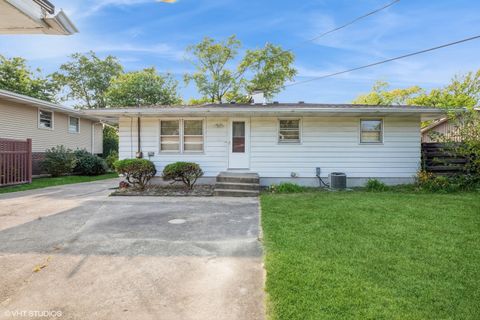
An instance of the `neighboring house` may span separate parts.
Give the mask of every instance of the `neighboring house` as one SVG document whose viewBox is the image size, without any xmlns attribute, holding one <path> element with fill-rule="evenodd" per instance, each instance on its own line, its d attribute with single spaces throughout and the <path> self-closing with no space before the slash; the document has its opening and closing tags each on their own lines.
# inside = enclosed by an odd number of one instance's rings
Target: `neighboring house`
<svg viewBox="0 0 480 320">
<path fill-rule="evenodd" d="M 262 186 L 289 180 L 304 185 L 318 186 L 319 182 L 316 176 L 318 166 L 324 179 L 332 172 L 347 173 L 349 186 L 363 185 L 369 178 L 377 178 L 389 184 L 411 183 L 420 167 L 421 159 L 420 122 L 444 117 L 444 111 L 435 108 L 404 106 L 377 106 L 314 104 L 299 103 L 295 104 L 260 104 L 249 105 L 227 104 L 216 104 L 200 106 L 181 106 L 92 110 L 86 112 L 110 121 L 119 120 L 120 158 L 134 158 L 139 150 L 145 158 L 153 161 L 160 175 L 165 165 L 178 161 L 192 161 L 198 163 L 205 173 L 204 183 L 224 171 L 258 173 Z"/>
<path fill-rule="evenodd" d="M 33 163 L 33 174 L 37 174 L 41 173 L 39 164 L 43 157 L 45 150 L 58 145 L 63 145 L 71 149 L 85 149 L 94 154 L 101 154 L 103 151 L 103 124 L 96 118 L 91 116 L 87 116 L 76 110 L 67 107 L 11 92 L 4 90 L 0 90 L 0 138 L 15 139 L 32 139 Z"/>
<path fill-rule="evenodd" d="M 422 143 L 432 143 L 441 142 L 445 138 L 455 141 L 459 141 L 462 139 L 457 136 L 458 130 L 459 120 L 446 117 L 434 122 L 421 130 L 422 136 Z M 480 108 L 473 109 L 480 112 Z"/>
<path fill-rule="evenodd" d="M 40 34 L 63 35 L 72 35 L 78 31 L 74 25 L 62 10 L 56 14 L 54 5 L 48 1 L 44 0 L 0 0 L 0 34 Z"/>
</svg>

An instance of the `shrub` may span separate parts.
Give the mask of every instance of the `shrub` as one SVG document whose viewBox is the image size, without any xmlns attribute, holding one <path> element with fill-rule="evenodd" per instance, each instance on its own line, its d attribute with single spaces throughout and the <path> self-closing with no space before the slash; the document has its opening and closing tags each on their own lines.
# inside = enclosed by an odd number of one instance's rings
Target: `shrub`
<svg viewBox="0 0 480 320">
<path fill-rule="evenodd" d="M 74 172 L 81 175 L 90 176 L 94 176 L 98 175 L 105 174 L 108 168 L 105 160 L 97 156 L 90 153 L 84 149 L 79 149 L 74 152 L 77 161 L 74 170 Z"/>
<path fill-rule="evenodd" d="M 476 175 L 467 174 L 454 176 L 436 176 L 430 172 L 420 171 L 417 176 L 416 180 L 416 184 L 418 189 L 432 192 L 438 192 L 442 193 L 462 191 L 472 191 L 480 189 L 480 177 Z"/>
<path fill-rule="evenodd" d="M 273 184 L 269 187 L 269 191 L 273 193 L 298 193 L 303 192 L 305 191 L 305 187 L 299 185 L 294 183 L 287 182 L 283 182 L 277 185 Z"/>
<path fill-rule="evenodd" d="M 157 172 L 155 166 L 151 161 L 144 159 L 123 159 L 115 162 L 114 166 L 116 171 L 120 174 L 125 175 L 126 180 L 135 188 L 142 190 L 144 190 L 149 181 L 154 177 Z"/>
<path fill-rule="evenodd" d="M 109 155 L 105 158 L 105 160 L 107 164 L 110 169 L 114 169 L 114 164 L 118 159 L 118 152 L 113 150 L 114 151 L 111 151 Z"/>
<path fill-rule="evenodd" d="M 48 173 L 54 177 L 72 173 L 77 161 L 73 152 L 69 149 L 62 145 L 60 145 L 47 150 L 46 150 L 44 159 L 41 164 L 41 167 Z"/>
<path fill-rule="evenodd" d="M 388 190 L 388 188 L 386 184 L 382 182 L 377 179 L 369 179 L 365 185 L 365 187 L 367 191 L 371 191 L 380 192 Z"/>
<path fill-rule="evenodd" d="M 194 186 L 198 178 L 203 177 L 203 172 L 199 165 L 195 163 L 187 162 L 176 162 L 165 166 L 163 173 L 163 179 L 167 181 L 172 180 L 175 182 L 180 182 L 184 183 L 187 188 L 191 190 Z"/>
</svg>

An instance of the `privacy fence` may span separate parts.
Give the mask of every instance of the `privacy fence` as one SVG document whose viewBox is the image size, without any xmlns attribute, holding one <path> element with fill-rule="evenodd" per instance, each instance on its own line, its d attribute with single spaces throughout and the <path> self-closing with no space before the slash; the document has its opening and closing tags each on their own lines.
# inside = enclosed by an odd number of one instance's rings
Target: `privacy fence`
<svg viewBox="0 0 480 320">
<path fill-rule="evenodd" d="M 27 183 L 31 183 L 32 179 L 32 143 L 31 139 L 27 139 L 26 141 L 6 139 L 0 138 L 0 186 L 20 184 Z"/>
<path fill-rule="evenodd" d="M 467 161 L 465 158 L 454 154 L 451 151 L 447 150 L 446 145 L 442 143 L 422 143 L 422 166 L 425 171 L 433 173 L 437 175 L 453 175 L 458 174 L 462 172 Z"/>
</svg>

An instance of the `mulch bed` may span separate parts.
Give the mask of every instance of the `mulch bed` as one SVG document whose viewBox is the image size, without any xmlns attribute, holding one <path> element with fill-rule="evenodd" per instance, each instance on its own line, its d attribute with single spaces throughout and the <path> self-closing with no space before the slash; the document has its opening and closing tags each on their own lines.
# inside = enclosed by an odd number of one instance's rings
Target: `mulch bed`
<svg viewBox="0 0 480 320">
<path fill-rule="evenodd" d="M 145 190 L 141 191 L 133 188 L 119 189 L 112 193 L 111 196 L 214 196 L 214 185 L 196 185 L 193 190 L 188 190 L 182 185 L 149 185 Z"/>
</svg>

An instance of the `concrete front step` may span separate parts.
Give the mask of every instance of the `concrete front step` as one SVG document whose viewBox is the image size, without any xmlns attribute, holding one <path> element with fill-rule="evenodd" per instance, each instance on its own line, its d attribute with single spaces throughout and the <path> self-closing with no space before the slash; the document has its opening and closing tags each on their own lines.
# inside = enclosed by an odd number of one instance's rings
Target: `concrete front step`
<svg viewBox="0 0 480 320">
<path fill-rule="evenodd" d="M 258 174 L 254 173 L 246 173 L 226 172 L 222 172 L 217 176 L 216 180 L 217 182 L 238 183 L 242 183 L 259 184 L 259 178 Z"/>
<path fill-rule="evenodd" d="M 259 183 L 249 183 L 229 182 L 216 182 L 215 189 L 237 190 L 250 190 L 257 191 L 261 188 L 260 187 Z"/>
<path fill-rule="evenodd" d="M 216 187 L 215 192 L 215 196 L 234 197 L 255 197 L 259 195 L 259 190 L 249 190 L 229 189 L 217 189 Z"/>
</svg>

